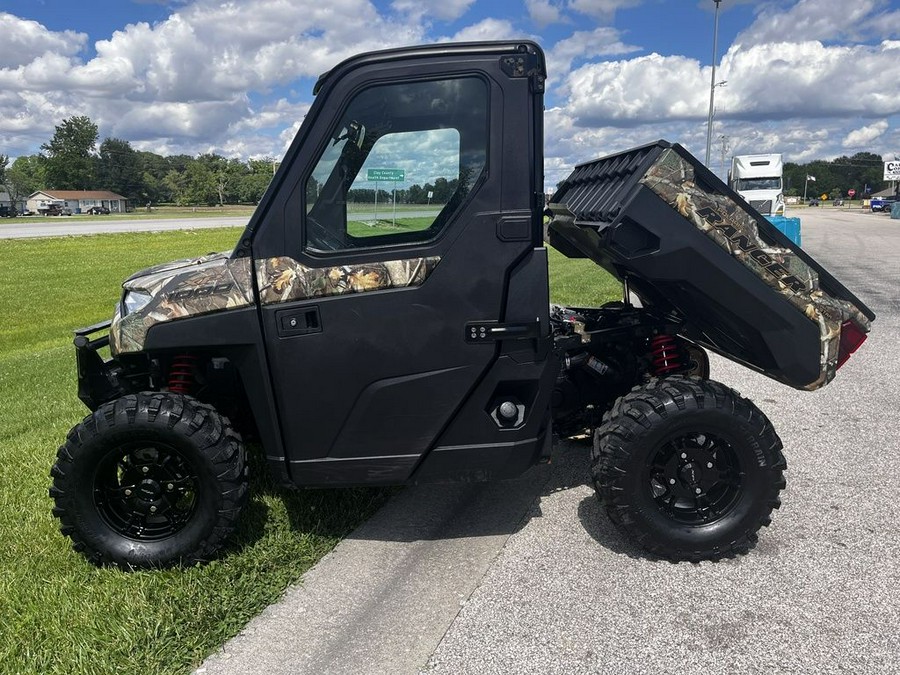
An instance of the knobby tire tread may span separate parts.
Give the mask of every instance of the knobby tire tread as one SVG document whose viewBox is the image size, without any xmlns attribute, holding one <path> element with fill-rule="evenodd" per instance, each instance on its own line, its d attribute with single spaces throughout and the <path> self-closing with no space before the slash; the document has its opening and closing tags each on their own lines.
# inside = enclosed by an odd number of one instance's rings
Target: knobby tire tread
<svg viewBox="0 0 900 675">
<path fill-rule="evenodd" d="M 639 546 L 656 556 L 674 561 L 717 560 L 745 553 L 757 543 L 759 529 L 771 523 L 771 511 L 780 507 L 780 493 L 786 484 L 783 474 L 787 467 L 780 440 L 770 422 L 754 403 L 721 383 L 694 377 L 671 376 L 664 378 L 654 378 L 620 398 L 604 416 L 601 425 L 595 432 L 591 458 L 591 473 L 598 497 L 604 503 L 611 521 Z M 640 519 L 635 517 L 636 506 L 634 496 L 623 485 L 627 472 L 624 467 L 631 458 L 635 444 L 645 434 L 674 414 L 711 409 L 722 411 L 746 422 L 752 430 L 768 462 L 763 512 L 751 526 L 736 532 L 728 543 L 714 547 L 691 550 L 676 549 L 645 528 Z"/>
</svg>

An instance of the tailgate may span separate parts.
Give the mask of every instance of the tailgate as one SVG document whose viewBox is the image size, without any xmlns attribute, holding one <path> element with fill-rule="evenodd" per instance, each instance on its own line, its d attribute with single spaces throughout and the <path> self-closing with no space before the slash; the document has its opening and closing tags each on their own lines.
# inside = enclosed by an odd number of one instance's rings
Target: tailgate
<svg viewBox="0 0 900 675">
<path fill-rule="evenodd" d="M 659 142 L 578 165 L 552 198 L 549 207 L 552 213 L 547 236 L 549 243 L 569 257 L 588 257 L 624 281 L 649 305 L 676 314 L 684 322 L 683 335 L 714 351 L 798 389 L 817 389 L 831 380 L 836 370 L 865 338 L 876 315 L 805 252 L 760 215 L 681 146 Z"/>
</svg>

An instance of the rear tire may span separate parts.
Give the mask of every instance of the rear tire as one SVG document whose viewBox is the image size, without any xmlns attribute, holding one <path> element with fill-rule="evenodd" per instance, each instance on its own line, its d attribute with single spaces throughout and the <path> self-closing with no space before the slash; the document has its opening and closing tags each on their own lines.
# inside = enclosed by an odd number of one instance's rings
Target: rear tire
<svg viewBox="0 0 900 675">
<path fill-rule="evenodd" d="M 142 393 L 124 396 L 103 405 L 69 432 L 66 442 L 59 449 L 51 474 L 54 481 L 49 493 L 55 502 L 54 515 L 59 518 L 62 533 L 71 538 L 74 549 L 96 564 L 114 564 L 124 568 L 164 567 L 178 563 L 190 564 L 210 559 L 233 531 L 249 490 L 244 446 L 227 419 L 210 406 L 186 396 L 169 393 Z"/>
<path fill-rule="evenodd" d="M 618 400 L 595 433 L 592 460 L 592 475 L 596 490 L 612 521 L 641 547 L 654 554 L 675 561 L 714 560 L 746 552 L 756 544 L 758 529 L 769 524 L 772 510 L 780 506 L 779 492 L 785 487 L 782 444 L 769 421 L 753 403 L 736 392 L 716 382 L 678 376 L 653 380 Z"/>
</svg>

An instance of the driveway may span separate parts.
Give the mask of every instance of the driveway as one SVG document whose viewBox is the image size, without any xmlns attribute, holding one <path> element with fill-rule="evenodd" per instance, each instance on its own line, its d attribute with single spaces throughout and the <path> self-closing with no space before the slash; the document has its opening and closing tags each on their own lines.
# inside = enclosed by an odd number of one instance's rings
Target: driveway
<svg viewBox="0 0 900 675">
<path fill-rule="evenodd" d="M 900 223 L 878 214 L 812 208 L 802 212 L 804 247 L 879 314 L 870 339 L 825 390 L 800 393 L 717 357 L 712 376 L 752 398 L 768 415 L 783 439 L 789 466 L 782 507 L 751 554 L 717 563 L 675 564 L 649 558 L 620 536 L 608 521 L 587 483 L 587 445 L 569 442 L 558 445 L 551 467 L 538 467 L 520 480 L 496 485 L 419 487 L 405 490 L 304 577 L 303 581 L 198 669 L 205 673 L 614 673 L 730 673 L 734 672 L 853 673 L 895 672 L 900 645 L 900 549 L 898 545 L 900 452 L 897 438 L 900 308 Z"/>
</svg>

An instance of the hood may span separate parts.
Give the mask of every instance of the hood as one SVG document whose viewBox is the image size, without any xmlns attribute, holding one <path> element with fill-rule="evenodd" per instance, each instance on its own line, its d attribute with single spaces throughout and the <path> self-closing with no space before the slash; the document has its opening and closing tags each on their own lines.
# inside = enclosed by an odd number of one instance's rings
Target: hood
<svg viewBox="0 0 900 675">
<path fill-rule="evenodd" d="M 250 258 L 232 258 L 226 253 L 216 253 L 192 259 L 179 260 L 151 267 L 134 274 L 123 283 L 124 295 L 116 309 L 110 329 L 110 347 L 113 355 L 138 352 L 143 349 L 147 333 L 155 324 L 248 306 L 254 301 L 251 271 L 252 267 Z"/>
<path fill-rule="evenodd" d="M 798 389 L 817 389 L 833 379 L 836 370 L 865 338 L 875 314 L 804 251 L 756 212 L 682 147 L 662 141 L 577 166 L 550 201 L 549 243 L 569 257 L 588 257 L 628 284 L 646 303 L 681 318 L 683 335 L 718 353 Z"/>
<path fill-rule="evenodd" d="M 155 281 L 157 276 L 161 278 L 170 276 L 174 273 L 185 268 L 202 266 L 208 263 L 224 260 L 230 258 L 231 252 L 212 252 L 203 256 L 192 258 L 185 258 L 155 265 L 134 273 L 123 282 L 123 288 L 143 288 L 142 284 L 152 285 Z"/>
</svg>

